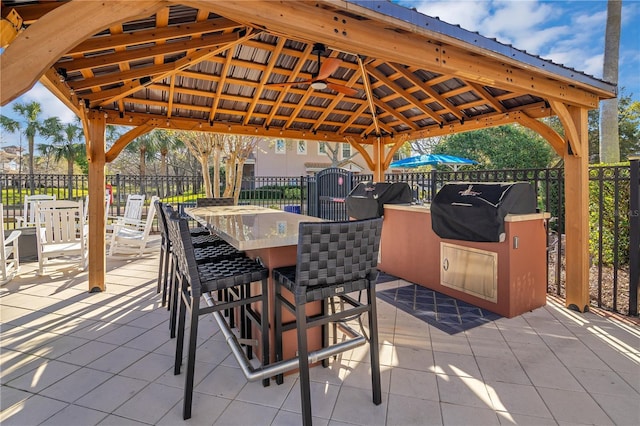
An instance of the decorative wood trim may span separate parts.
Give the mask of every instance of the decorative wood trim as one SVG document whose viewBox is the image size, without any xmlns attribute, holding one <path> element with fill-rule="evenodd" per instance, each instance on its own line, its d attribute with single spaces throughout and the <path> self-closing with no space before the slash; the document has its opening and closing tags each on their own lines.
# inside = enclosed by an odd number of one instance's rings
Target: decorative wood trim
<svg viewBox="0 0 640 426">
<path fill-rule="evenodd" d="M 42 75 L 62 56 L 80 41 L 88 38 L 113 24 L 124 20 L 150 16 L 166 3 L 162 1 L 148 1 L 142 0 L 134 2 L 123 0 L 114 0 L 106 2 L 71 0 L 43 16 L 20 34 L 4 51 L 0 63 L 0 104 L 4 105 L 29 90 Z M 74 26 L 74 31 L 68 31 L 70 21 Z"/>
<path fill-rule="evenodd" d="M 147 133 L 156 127 L 152 125 L 147 122 L 143 124 L 132 129 L 120 137 L 111 147 L 106 153 L 105 158 L 105 162 L 109 163 L 116 159 L 123 149 L 131 142 L 138 137 Z"/>
</svg>

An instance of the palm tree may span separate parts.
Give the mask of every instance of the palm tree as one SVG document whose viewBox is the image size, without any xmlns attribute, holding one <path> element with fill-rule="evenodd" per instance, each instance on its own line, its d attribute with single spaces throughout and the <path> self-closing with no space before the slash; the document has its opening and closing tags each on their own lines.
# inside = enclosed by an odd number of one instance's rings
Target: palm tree
<svg viewBox="0 0 640 426">
<path fill-rule="evenodd" d="M 3 116 L 0 123 L 3 129 L 13 133 L 20 132 L 26 136 L 28 141 L 29 159 L 29 184 L 32 195 L 35 189 L 34 178 L 34 148 L 36 135 L 43 133 L 43 125 L 39 119 L 41 112 L 41 106 L 36 100 L 29 103 L 17 103 L 13 105 L 13 110 L 17 113 L 24 119 L 24 123 L 20 123 L 19 121 Z"/>
<path fill-rule="evenodd" d="M 606 25 L 604 57 L 603 72 L 603 79 L 614 84 L 618 84 L 618 69 L 621 25 L 621 12 L 622 0 L 608 0 L 607 7 L 607 21 Z M 600 101 L 600 161 L 604 163 L 612 163 L 620 161 L 619 135 L 618 120 L 618 98 Z"/>
<path fill-rule="evenodd" d="M 57 162 L 63 159 L 67 161 L 68 189 L 68 197 L 72 199 L 74 166 L 75 162 L 87 155 L 84 144 L 75 142 L 81 142 L 84 136 L 83 129 L 74 123 L 69 123 L 63 124 L 56 116 L 45 120 L 44 126 L 49 137 L 53 139 L 54 144 L 50 146 L 49 150 L 54 156 L 55 161 Z"/>
</svg>

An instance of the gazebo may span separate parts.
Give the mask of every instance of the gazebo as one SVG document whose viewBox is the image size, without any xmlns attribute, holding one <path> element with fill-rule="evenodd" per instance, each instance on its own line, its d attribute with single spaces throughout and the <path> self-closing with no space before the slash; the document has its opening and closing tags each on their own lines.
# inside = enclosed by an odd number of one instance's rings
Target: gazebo
<svg viewBox="0 0 640 426">
<path fill-rule="evenodd" d="M 390 2 L 326 0 L 304 1 L 246 1 L 166 0 L 58 1 L 2 0 L 1 105 L 5 105 L 31 88 L 38 80 L 82 119 L 89 161 L 90 233 L 89 291 L 102 291 L 105 285 L 104 204 L 105 163 L 112 161 L 131 140 L 155 128 L 246 134 L 321 141 L 349 142 L 365 159 L 376 180 L 381 182 L 395 152 L 408 140 L 474 130 L 516 122 L 541 134 L 565 161 L 565 204 L 568 210 L 566 232 L 566 306 L 583 312 L 589 308 L 587 111 L 597 108 L 600 100 L 615 97 L 617 86 Z M 132 127 L 107 151 L 105 143 L 105 128 L 112 124 Z M 558 115 L 564 129 L 562 136 L 538 119 Z"/>
</svg>

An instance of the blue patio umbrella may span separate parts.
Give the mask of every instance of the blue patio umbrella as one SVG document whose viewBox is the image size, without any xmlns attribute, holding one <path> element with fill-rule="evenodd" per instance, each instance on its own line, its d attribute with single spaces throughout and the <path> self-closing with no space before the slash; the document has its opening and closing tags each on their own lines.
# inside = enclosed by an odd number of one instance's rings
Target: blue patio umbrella
<svg viewBox="0 0 640 426">
<path fill-rule="evenodd" d="M 392 162 L 390 165 L 391 168 L 411 168 L 429 165 L 446 165 L 451 167 L 456 171 L 460 166 L 477 164 L 477 161 L 462 157 L 448 155 L 434 154 L 425 154 L 423 155 L 413 156 Z"/>
</svg>

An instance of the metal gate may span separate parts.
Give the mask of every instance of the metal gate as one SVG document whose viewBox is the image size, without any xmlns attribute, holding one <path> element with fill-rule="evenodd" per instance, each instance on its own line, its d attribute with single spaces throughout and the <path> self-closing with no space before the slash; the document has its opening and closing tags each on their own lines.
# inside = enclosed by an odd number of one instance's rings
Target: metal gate
<svg viewBox="0 0 640 426">
<path fill-rule="evenodd" d="M 348 220 L 345 203 L 345 199 L 353 187 L 353 180 L 352 173 L 346 170 L 339 168 L 329 168 L 319 172 L 316 176 L 316 184 L 318 213 L 318 217 L 329 220 Z"/>
</svg>

